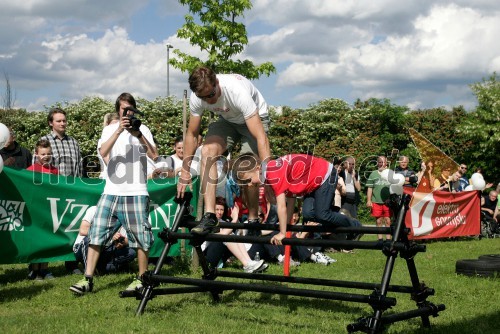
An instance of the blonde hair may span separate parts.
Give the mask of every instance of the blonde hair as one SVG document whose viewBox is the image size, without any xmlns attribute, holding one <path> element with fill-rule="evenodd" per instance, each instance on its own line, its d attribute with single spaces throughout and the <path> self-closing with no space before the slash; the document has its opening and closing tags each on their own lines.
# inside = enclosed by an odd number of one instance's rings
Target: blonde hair
<svg viewBox="0 0 500 334">
<path fill-rule="evenodd" d="M 105 127 L 110 124 L 114 120 L 119 120 L 119 115 L 116 113 L 108 113 L 104 115 L 103 123 L 103 127 Z"/>
</svg>

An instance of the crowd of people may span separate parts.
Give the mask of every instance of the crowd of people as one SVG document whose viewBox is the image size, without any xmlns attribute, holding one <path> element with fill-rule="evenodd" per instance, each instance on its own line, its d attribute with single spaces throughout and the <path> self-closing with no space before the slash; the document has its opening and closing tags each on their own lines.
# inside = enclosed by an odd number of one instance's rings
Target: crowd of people
<svg viewBox="0 0 500 334">
<path fill-rule="evenodd" d="M 235 74 L 217 74 L 208 67 L 199 67 L 190 74 L 189 83 L 192 92 L 189 100 L 190 118 L 184 138 L 180 135 L 173 144 L 174 154 L 168 157 L 160 156 L 151 132 L 146 125 L 131 122 L 137 109 L 135 98 L 130 93 L 122 93 L 115 101 L 115 112 L 104 116 L 102 133 L 97 145 L 97 153 L 102 165 L 100 177 L 106 180 L 104 190 L 96 206 L 90 207 L 81 223 L 79 234 L 73 246 L 76 261 L 66 261 L 66 268 L 71 273 L 82 274 L 77 264 L 83 263 L 84 272 L 82 279 L 70 287 L 71 292 L 82 295 L 93 290 L 94 274 L 129 270 L 131 262 L 137 260 L 139 274 L 126 289 L 133 290 L 142 288 L 140 277 L 147 270 L 150 249 L 154 239 L 148 219 L 149 211 L 148 178 L 177 177 L 177 197 L 183 197 L 195 175 L 199 175 L 204 206 L 201 221 L 190 232 L 201 237 L 210 233 L 233 234 L 247 233 L 268 238 L 270 243 L 248 244 L 225 242 L 206 242 L 203 246 L 209 265 L 215 268 L 224 266 L 232 258 L 238 259 L 244 272 L 254 273 L 266 270 L 269 262 L 283 263 L 285 257 L 282 241 L 285 237 L 288 224 L 321 225 L 336 227 L 359 227 L 358 212 L 362 199 L 362 190 L 355 157 L 349 156 L 341 160 L 330 161 L 307 154 L 289 154 L 272 160 L 267 132 L 269 128 L 269 116 L 265 99 L 256 87 L 245 77 Z M 40 172 L 82 177 L 80 148 L 77 141 L 66 133 L 67 121 L 65 110 L 53 108 L 47 118 L 51 132 L 38 140 L 33 154 L 16 142 L 14 130 L 10 128 L 11 137 L 1 152 L 5 165 Z M 400 156 L 395 172 L 404 176 L 404 186 L 411 187 L 417 184 L 428 189 L 455 192 L 465 191 L 469 183 L 467 177 L 467 165 L 461 163 L 459 169 L 443 168 L 439 177 L 433 174 L 433 161 L 422 162 L 420 171 L 416 172 L 409 168 L 409 157 Z M 366 182 L 366 203 L 377 226 L 390 226 L 393 213 L 388 203 L 391 183 L 381 175 L 388 167 L 388 157 L 378 156 L 376 169 L 372 171 Z M 307 261 L 328 265 L 335 262 L 321 247 L 293 246 L 291 265 Z M 264 231 L 220 229 L 219 222 L 236 222 L 277 224 L 277 230 Z M 499 220 L 498 188 L 482 198 L 482 210 L 494 220 Z M 293 234 L 292 238 L 340 238 L 346 240 L 357 240 L 362 236 L 358 233 L 339 234 L 298 232 Z M 53 278 L 46 263 L 32 263 L 29 267 L 29 278 L 42 280 Z M 210 124 L 204 136 L 201 119 L 205 110 L 214 113 L 219 118 Z M 391 235 L 377 235 L 380 241 L 391 239 Z M 241 149 L 240 153 L 232 152 L 237 143 Z M 237 155 L 237 159 L 229 160 L 231 154 Z"/>
</svg>

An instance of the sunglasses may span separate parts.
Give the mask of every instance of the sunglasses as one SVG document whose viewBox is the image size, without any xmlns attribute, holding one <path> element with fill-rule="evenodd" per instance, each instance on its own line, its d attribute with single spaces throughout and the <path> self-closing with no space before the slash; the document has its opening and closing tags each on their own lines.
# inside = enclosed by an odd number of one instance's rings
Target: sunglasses
<svg viewBox="0 0 500 334">
<path fill-rule="evenodd" d="M 209 99 L 214 97 L 216 94 L 216 86 L 214 86 L 213 91 L 207 95 L 205 96 L 203 96 L 195 95 L 199 98 L 203 100 Z"/>
<path fill-rule="evenodd" d="M 459 168 L 463 169 L 467 169 L 467 167 L 462 166 Z"/>
</svg>

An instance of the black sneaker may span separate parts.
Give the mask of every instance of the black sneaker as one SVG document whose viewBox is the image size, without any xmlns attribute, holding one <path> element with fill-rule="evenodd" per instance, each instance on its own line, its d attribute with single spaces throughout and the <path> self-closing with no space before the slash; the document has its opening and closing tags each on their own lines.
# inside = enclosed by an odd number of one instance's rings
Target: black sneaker
<svg viewBox="0 0 500 334">
<path fill-rule="evenodd" d="M 209 233 L 216 233 L 220 231 L 220 228 L 218 227 L 219 223 L 214 213 L 206 212 L 208 213 L 205 213 L 200 222 L 197 226 L 191 229 L 191 233 L 194 234 L 201 235 L 205 235 Z"/>
</svg>

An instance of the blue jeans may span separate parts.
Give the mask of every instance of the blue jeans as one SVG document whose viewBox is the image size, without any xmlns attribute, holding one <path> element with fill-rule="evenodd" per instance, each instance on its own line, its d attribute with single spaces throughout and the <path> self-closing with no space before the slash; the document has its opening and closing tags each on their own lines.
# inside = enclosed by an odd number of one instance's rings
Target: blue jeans
<svg viewBox="0 0 500 334">
<path fill-rule="evenodd" d="M 96 268 L 101 273 L 110 273 L 128 270 L 128 266 L 136 258 L 136 251 L 132 248 L 126 247 L 118 249 L 113 245 L 102 248 Z M 77 247 L 74 253 L 77 261 L 82 263 L 86 267 L 87 258 L 89 243 L 88 237 L 85 237 Z"/>
<path fill-rule="evenodd" d="M 346 227 L 356 227 L 361 226 L 359 221 L 348 217 L 332 210 L 332 205 L 335 194 L 335 190 L 337 185 L 337 173 L 334 167 L 330 175 L 321 186 L 314 191 L 304 196 L 302 211 L 304 222 L 311 221 L 323 224 L 327 226 Z"/>
</svg>

